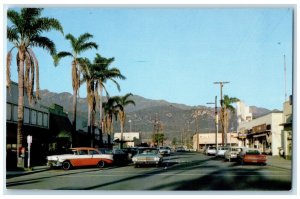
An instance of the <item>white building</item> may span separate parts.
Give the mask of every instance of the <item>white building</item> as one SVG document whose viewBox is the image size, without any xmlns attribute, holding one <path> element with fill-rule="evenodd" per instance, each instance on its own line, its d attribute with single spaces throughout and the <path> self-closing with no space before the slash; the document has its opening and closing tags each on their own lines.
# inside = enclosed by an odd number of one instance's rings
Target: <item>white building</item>
<svg viewBox="0 0 300 199">
<path fill-rule="evenodd" d="M 280 125 L 283 126 L 282 135 L 282 155 L 287 159 L 291 159 L 292 153 L 292 140 L 293 134 L 292 125 L 293 121 L 292 108 L 292 101 L 290 97 L 290 100 L 285 102 L 283 105 L 283 123 Z"/>
<path fill-rule="evenodd" d="M 251 121 L 252 119 L 252 113 L 250 113 L 250 109 L 248 105 L 247 107 L 243 101 L 238 101 L 240 102 L 236 102 L 236 112 L 238 120 L 238 124 L 239 124 L 246 121 Z"/>
<path fill-rule="evenodd" d="M 123 138 L 122 140 L 126 142 L 127 147 L 134 147 L 142 143 L 141 134 L 140 132 L 124 132 L 123 134 Z M 114 139 L 113 139 L 114 141 L 121 140 L 121 133 L 117 132 L 119 133 L 114 133 Z"/>
<path fill-rule="evenodd" d="M 252 147 L 260 149 L 263 153 L 272 153 L 272 155 L 279 155 L 279 151 L 282 145 L 281 141 L 282 139 L 282 133 L 283 127 L 279 124 L 282 124 L 283 118 L 283 112 L 273 112 L 268 114 L 252 120 L 250 121 L 245 121 L 238 124 L 238 133 L 239 133 L 238 137 L 240 141 L 239 145 L 241 146 Z"/>
<path fill-rule="evenodd" d="M 208 146 L 216 146 L 216 133 L 198 133 L 194 135 L 193 136 L 193 149 L 196 151 L 202 151 Z M 237 146 L 238 144 L 237 133 L 228 133 L 227 136 L 228 145 Z M 217 136 L 218 137 L 217 142 L 218 142 L 218 146 L 221 146 L 222 144 L 222 133 L 219 132 Z"/>
</svg>

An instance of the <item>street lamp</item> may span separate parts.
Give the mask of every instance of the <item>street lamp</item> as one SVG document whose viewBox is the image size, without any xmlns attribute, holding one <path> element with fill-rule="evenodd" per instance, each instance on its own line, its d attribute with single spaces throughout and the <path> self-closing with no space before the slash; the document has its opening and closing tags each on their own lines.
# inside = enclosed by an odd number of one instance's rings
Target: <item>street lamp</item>
<svg viewBox="0 0 300 199">
<path fill-rule="evenodd" d="M 214 102 L 209 102 L 206 104 L 213 104 L 215 105 L 215 119 L 216 133 L 215 141 L 216 143 L 216 150 L 218 150 L 218 119 L 217 104 L 217 96 L 215 96 L 215 102 L 213 103 Z"/>
<path fill-rule="evenodd" d="M 128 121 L 130 125 L 130 133 L 132 130 L 131 122 L 133 122 L 131 120 Z"/>
</svg>

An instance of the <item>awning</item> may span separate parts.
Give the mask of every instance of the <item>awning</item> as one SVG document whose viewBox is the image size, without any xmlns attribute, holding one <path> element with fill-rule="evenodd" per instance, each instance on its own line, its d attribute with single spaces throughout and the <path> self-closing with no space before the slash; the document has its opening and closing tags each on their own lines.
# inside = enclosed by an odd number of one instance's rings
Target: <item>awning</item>
<svg viewBox="0 0 300 199">
<path fill-rule="evenodd" d="M 267 136 L 267 134 L 265 133 L 263 134 L 253 135 L 254 138 L 257 137 Z"/>
</svg>

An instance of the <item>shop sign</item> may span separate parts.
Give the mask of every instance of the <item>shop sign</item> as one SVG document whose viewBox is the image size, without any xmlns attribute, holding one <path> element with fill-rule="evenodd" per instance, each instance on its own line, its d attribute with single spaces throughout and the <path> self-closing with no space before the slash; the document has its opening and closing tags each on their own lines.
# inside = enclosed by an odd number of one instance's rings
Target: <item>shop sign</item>
<svg viewBox="0 0 300 199">
<path fill-rule="evenodd" d="M 264 124 L 261 124 L 263 125 L 259 125 L 252 128 L 252 132 L 254 133 L 258 133 L 265 132 L 267 130 L 266 126 L 268 125 Z"/>
<path fill-rule="evenodd" d="M 238 136 L 238 138 L 246 138 L 247 136 L 247 134 L 243 134 L 241 132 Z"/>
</svg>

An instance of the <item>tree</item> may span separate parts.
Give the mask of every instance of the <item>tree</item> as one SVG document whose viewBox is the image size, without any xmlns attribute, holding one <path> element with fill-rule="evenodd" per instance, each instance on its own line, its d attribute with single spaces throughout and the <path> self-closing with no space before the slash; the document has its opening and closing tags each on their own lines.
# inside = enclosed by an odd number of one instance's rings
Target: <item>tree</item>
<svg viewBox="0 0 300 199">
<path fill-rule="evenodd" d="M 60 31 L 63 35 L 63 29 L 59 21 L 53 18 L 41 17 L 42 9 L 40 8 L 23 8 L 19 12 L 12 10 L 8 10 L 7 16 L 12 26 L 7 27 L 7 38 L 14 46 L 8 51 L 7 58 L 7 87 L 10 87 L 10 68 L 13 49 L 17 48 L 17 53 L 16 60 L 17 58 L 18 76 L 18 112 L 17 135 L 17 162 L 19 167 L 23 167 L 23 161 L 19 159 L 19 149 L 23 147 L 24 141 L 23 129 L 24 109 L 24 91 L 26 91 L 28 96 L 29 102 L 31 103 L 34 97 L 33 93 L 34 87 L 34 79 L 36 86 L 36 93 L 35 98 L 39 99 L 39 65 L 38 60 L 33 51 L 33 47 L 40 47 L 46 50 L 53 56 L 56 52 L 55 43 L 47 37 L 40 35 L 44 32 L 48 32 L 52 30 Z"/>
<path fill-rule="evenodd" d="M 222 125 L 224 128 L 224 139 L 226 144 L 227 142 L 227 134 L 229 126 L 230 114 L 235 112 L 235 108 L 231 105 L 234 103 L 238 102 L 239 100 L 239 99 L 234 97 L 230 97 L 227 95 L 224 96 L 223 107 L 223 119 L 221 116 L 221 121 Z"/>
<path fill-rule="evenodd" d="M 60 52 L 56 55 L 55 56 L 55 65 L 57 66 L 61 58 L 67 57 L 71 57 L 72 58 L 71 67 L 72 85 L 73 91 L 73 116 L 72 125 L 73 145 L 74 143 L 74 139 L 76 132 L 76 122 L 77 102 L 77 98 L 78 92 L 80 85 L 80 78 L 79 57 L 78 57 L 81 53 L 90 49 L 97 49 L 98 45 L 94 42 L 89 42 L 88 40 L 92 38 L 94 36 L 88 33 L 85 33 L 76 38 L 71 34 L 67 34 L 65 38 L 70 41 L 71 47 L 71 52 L 64 51 Z"/>
<path fill-rule="evenodd" d="M 102 127 L 103 117 L 103 113 L 102 109 L 103 109 L 102 97 L 103 89 L 105 89 L 107 97 L 109 97 L 108 93 L 105 88 L 105 83 L 109 80 L 113 82 L 117 87 L 117 88 L 120 92 L 120 86 L 116 80 L 117 79 L 123 79 L 121 80 L 127 79 L 121 73 L 119 69 L 115 67 L 110 68 L 111 63 L 114 61 L 114 58 L 106 58 L 97 53 L 94 62 L 99 68 L 97 74 L 98 74 L 97 79 L 96 86 L 95 90 L 99 90 L 99 95 L 98 92 L 95 93 L 96 95 L 97 102 L 99 102 L 99 123 L 100 141 L 100 145 L 102 145 L 102 131 L 103 131 Z"/>
<path fill-rule="evenodd" d="M 130 104 L 136 105 L 135 104 L 135 102 L 133 100 L 127 99 L 131 96 L 133 96 L 132 93 L 129 93 L 121 97 L 119 97 L 118 102 L 120 109 L 118 113 L 119 115 L 120 124 L 121 134 L 121 141 L 120 139 L 121 143 L 120 147 L 122 150 L 123 146 L 123 135 L 124 127 L 126 119 L 125 105 L 126 106 Z"/>
<path fill-rule="evenodd" d="M 120 109 L 120 105 L 118 104 L 119 98 L 120 97 L 110 97 L 112 98 L 108 98 L 107 102 L 103 102 L 104 114 L 105 114 L 104 121 L 104 131 L 107 133 L 108 137 L 108 144 L 110 148 L 111 142 L 111 136 L 113 132 L 113 116 L 115 116 L 115 120 L 117 120 L 118 112 Z"/>
<path fill-rule="evenodd" d="M 91 63 L 87 58 L 83 59 L 78 59 L 81 67 L 82 76 L 83 76 L 80 82 L 80 85 L 84 83 L 86 83 L 87 93 L 88 115 L 88 134 L 90 138 L 91 143 L 91 147 L 94 147 L 95 130 L 94 126 L 95 122 L 96 104 L 95 94 L 96 90 L 95 88 L 96 84 L 97 72 L 97 67 L 96 65 Z"/>
</svg>

